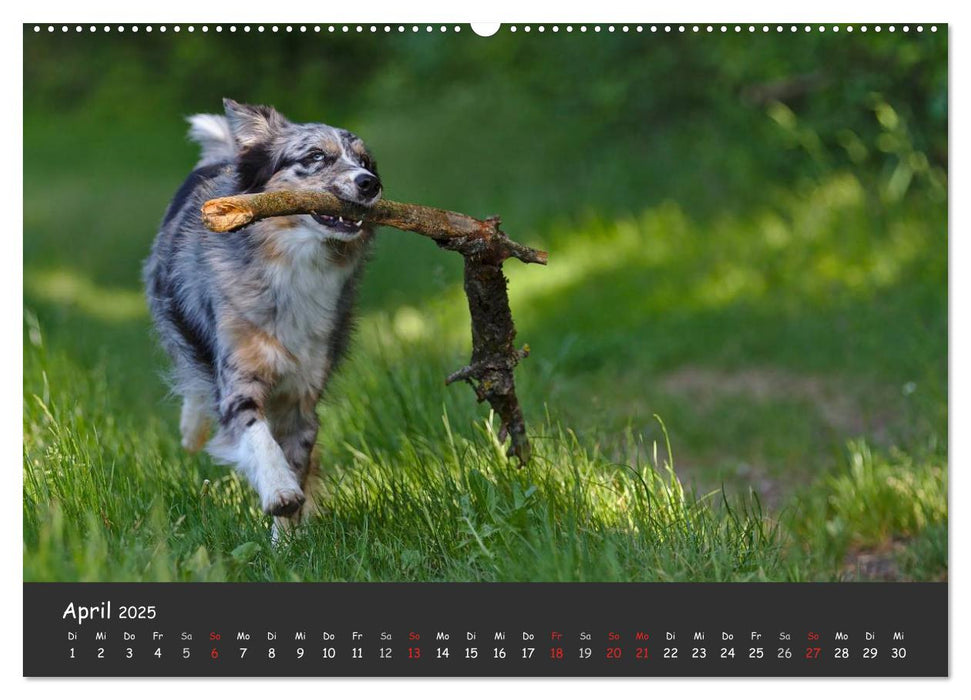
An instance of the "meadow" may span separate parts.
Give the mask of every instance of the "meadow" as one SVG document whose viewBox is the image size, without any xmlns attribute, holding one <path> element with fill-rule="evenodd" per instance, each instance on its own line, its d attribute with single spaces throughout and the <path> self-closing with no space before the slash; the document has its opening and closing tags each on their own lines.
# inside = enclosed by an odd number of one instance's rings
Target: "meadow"
<svg viewBox="0 0 971 700">
<path fill-rule="evenodd" d="M 688 105 L 676 116 L 630 97 L 636 73 L 612 74 L 573 95 L 477 70 L 501 58 L 464 45 L 439 50 L 459 57 L 457 78 L 417 43 L 400 49 L 409 69 L 379 65 L 351 105 L 280 94 L 231 94 L 232 80 L 179 101 L 164 82 L 141 103 L 126 93 L 140 64 L 132 59 L 87 92 L 44 83 L 53 44 L 36 46 L 35 70 L 24 78 L 41 96 L 26 101 L 24 139 L 24 580 L 623 581 L 941 580 L 947 578 L 947 176 L 930 120 L 919 97 L 862 87 L 859 99 L 822 94 L 823 115 L 852 114 L 853 125 L 834 125 L 798 101 L 746 101 L 724 89 L 713 115 Z M 549 268 L 505 263 L 518 338 L 533 350 L 516 374 L 536 457 L 522 470 L 506 458 L 488 411 L 465 386 L 444 387 L 444 377 L 469 359 L 470 341 L 459 258 L 414 235 L 383 229 L 364 281 L 353 348 L 322 404 L 320 513 L 280 547 L 271 546 L 269 526 L 247 484 L 227 468 L 178 447 L 178 405 L 161 377 L 166 362 L 153 337 L 138 273 L 168 200 L 196 161 L 182 118 L 195 110 L 217 110 L 221 94 L 273 103 L 296 119 L 329 121 L 355 130 L 376 152 L 388 197 L 483 215 L 500 214 L 511 237 L 550 251 Z M 559 56 L 538 47 L 534 73 L 555 71 Z M 906 65 L 940 67 L 946 56 L 935 49 Z M 440 81 L 415 97 L 423 70 Z M 592 105 L 614 121 L 582 118 Z M 757 79 L 739 68 L 736 83 Z"/>
</svg>

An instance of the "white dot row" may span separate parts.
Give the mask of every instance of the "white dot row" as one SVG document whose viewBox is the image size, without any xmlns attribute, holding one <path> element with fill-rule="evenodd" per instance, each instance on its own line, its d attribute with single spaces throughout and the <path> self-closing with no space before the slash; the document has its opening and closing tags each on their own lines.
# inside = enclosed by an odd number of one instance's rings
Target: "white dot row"
<svg viewBox="0 0 971 700">
<path fill-rule="evenodd" d="M 296 27 L 289 25 L 282 27 L 275 25 L 269 27 L 244 25 L 240 27 L 233 25 L 226 26 L 216 25 L 211 27 L 214 32 L 235 32 L 239 31 L 248 32 L 254 31 L 263 32 L 270 31 L 276 33 L 281 31 L 292 32 L 296 30 L 304 33 L 311 31 L 318 33 L 323 31 L 332 32 L 348 32 L 355 31 L 359 33 L 367 30 L 373 33 L 379 32 L 379 27 L 374 25 L 369 26 L 333 25 L 325 26 L 315 25 L 311 27 L 300 25 Z M 133 25 L 129 27 L 122 25 L 115 27 L 106 25 L 100 28 L 105 34 L 114 30 L 123 34 L 126 30 L 136 33 L 140 31 L 151 33 L 153 26 L 145 26 Z M 196 32 L 197 27 L 192 25 L 182 26 L 178 25 L 170 26 L 162 25 L 157 27 L 157 31 L 164 33 L 169 30 L 179 34 L 183 29 L 190 33 Z M 205 33 L 210 31 L 210 26 L 206 25 L 200 25 L 197 30 Z M 70 31 L 71 27 L 67 25 L 60 25 L 60 31 L 66 33 Z M 84 31 L 84 27 L 75 24 L 74 31 L 79 33 Z M 99 31 L 99 27 L 92 25 L 87 28 L 92 33 Z M 49 24 L 46 28 L 48 32 L 55 32 L 57 27 Z M 35 24 L 33 32 L 37 33 L 43 31 L 41 26 Z M 391 26 L 385 25 L 381 28 L 385 32 L 394 31 Z M 416 25 L 409 27 L 412 32 L 419 32 L 421 28 Z M 404 32 L 408 29 L 404 26 L 396 26 L 397 32 Z M 435 29 L 431 25 L 423 27 L 426 32 L 431 32 Z M 450 27 L 440 26 L 440 32 L 447 32 Z M 454 26 L 454 32 L 461 32 L 460 26 Z"/>
<path fill-rule="evenodd" d="M 773 31 L 781 33 L 787 30 L 792 33 L 800 31 L 809 32 L 815 31 L 822 32 L 830 31 L 837 33 L 841 31 L 840 26 L 782 25 L 652 25 L 591 26 L 583 25 L 550 26 L 510 25 L 508 31 L 514 33 L 520 30 L 527 33 L 534 30 L 543 34 L 548 28 L 552 33 L 578 31 L 582 33 L 590 31 L 597 33 L 604 31 L 611 32 L 659 32 L 725 33 L 729 32 L 768 33 Z M 393 32 L 403 33 L 410 31 L 415 34 L 423 29 L 428 33 L 435 31 L 435 27 L 428 25 L 398 25 L 394 27 L 390 25 L 327 25 L 299 26 L 285 25 L 282 30 L 291 33 L 295 30 L 304 33 L 309 31 L 334 33 Z M 216 25 L 211 28 L 218 33 L 225 31 L 232 33 L 239 31 L 246 33 L 253 31 L 260 33 L 268 30 L 274 33 L 282 31 L 278 24 L 267 27 L 260 25 L 254 26 Z M 846 24 L 842 30 L 851 34 L 854 30 L 864 33 L 871 30 L 879 34 L 884 29 L 892 34 L 898 30 L 897 26 L 863 25 L 856 27 Z M 113 28 L 119 33 L 144 31 L 151 34 L 154 26 L 119 25 Z M 177 25 L 171 26 L 161 25 L 156 29 L 163 34 L 170 29 L 175 33 L 180 33 L 184 27 Z M 184 30 L 192 34 L 198 28 L 193 25 L 186 25 Z M 210 32 L 210 25 L 200 25 L 198 30 L 205 33 Z M 901 25 L 899 30 L 906 33 L 911 31 L 911 25 Z M 72 27 L 60 24 L 60 31 L 67 34 Z M 52 33 L 58 29 L 55 25 L 47 25 L 46 31 Z M 100 28 L 105 33 L 113 31 L 112 26 L 106 25 Z M 85 30 L 81 25 L 74 25 L 73 30 L 79 33 Z M 99 31 L 99 27 L 92 25 L 87 28 L 92 33 Z M 924 32 L 924 25 L 917 25 L 913 28 L 918 32 Z M 437 28 L 443 33 L 449 31 L 449 27 L 442 25 Z M 41 25 L 35 25 L 33 29 L 36 34 L 42 31 Z M 931 24 L 930 32 L 938 32 L 938 27 Z M 461 32 L 461 26 L 450 27 L 455 32 Z"/>
</svg>

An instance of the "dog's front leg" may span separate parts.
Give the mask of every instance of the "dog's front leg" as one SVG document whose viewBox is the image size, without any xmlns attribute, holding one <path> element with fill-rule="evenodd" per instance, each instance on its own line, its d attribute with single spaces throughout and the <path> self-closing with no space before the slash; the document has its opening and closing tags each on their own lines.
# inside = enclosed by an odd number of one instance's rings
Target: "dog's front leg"
<svg viewBox="0 0 971 700">
<path fill-rule="evenodd" d="M 269 514 L 279 516 L 291 515 L 299 510 L 305 499 L 298 477 L 271 432 L 263 411 L 263 401 L 266 391 L 266 384 L 251 375 L 246 379 L 223 381 L 219 411 L 221 430 L 208 448 L 215 456 L 232 462 L 249 480 L 259 495 L 263 510 Z"/>
<path fill-rule="evenodd" d="M 217 380 L 220 399 L 218 409 L 221 428 L 220 433 L 210 445 L 210 452 L 229 459 L 249 480 L 258 493 L 264 512 L 277 516 L 286 516 L 297 512 L 305 501 L 298 474 L 292 469 L 283 450 L 274 437 L 268 423 L 264 405 L 279 377 L 291 368 L 294 358 L 278 340 L 245 320 L 231 317 L 220 322 L 221 345 L 228 350 L 218 359 Z"/>
<path fill-rule="evenodd" d="M 246 428 L 241 437 L 238 467 L 247 475 L 260 496 L 262 508 L 266 513 L 276 516 L 288 516 L 297 512 L 306 500 L 298 480 L 285 457 L 282 450 L 273 438 L 265 420 L 259 419 Z"/>
</svg>

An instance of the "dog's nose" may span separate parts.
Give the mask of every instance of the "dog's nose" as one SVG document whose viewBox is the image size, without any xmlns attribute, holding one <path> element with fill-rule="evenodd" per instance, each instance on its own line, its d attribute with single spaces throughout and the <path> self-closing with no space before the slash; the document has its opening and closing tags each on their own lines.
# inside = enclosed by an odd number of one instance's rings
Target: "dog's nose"
<svg viewBox="0 0 971 700">
<path fill-rule="evenodd" d="M 362 173 L 355 177 L 354 182 L 363 196 L 372 197 L 380 190 L 381 185 L 379 179 L 370 173 Z"/>
</svg>

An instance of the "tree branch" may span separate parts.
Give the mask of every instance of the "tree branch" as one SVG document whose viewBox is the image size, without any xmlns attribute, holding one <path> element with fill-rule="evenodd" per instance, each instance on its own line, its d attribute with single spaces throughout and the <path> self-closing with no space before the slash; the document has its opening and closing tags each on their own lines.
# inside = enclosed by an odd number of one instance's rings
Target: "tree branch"
<svg viewBox="0 0 971 700">
<path fill-rule="evenodd" d="M 441 246 L 468 256 L 498 258 L 497 263 L 512 256 L 526 263 L 547 264 L 547 252 L 524 246 L 510 239 L 499 228 L 501 220 L 497 217 L 481 220 L 459 213 L 425 206 L 380 200 L 369 209 L 346 202 L 327 192 L 299 191 L 278 191 L 227 197 L 207 201 L 202 208 L 202 218 L 206 226 L 216 232 L 233 231 L 260 219 L 297 214 L 322 213 L 410 231 L 432 238 Z"/>
<path fill-rule="evenodd" d="M 509 239 L 499 227 L 501 222 L 498 217 L 480 220 L 459 213 L 418 205 L 382 200 L 367 209 L 343 201 L 328 193 L 312 191 L 279 191 L 228 197 L 207 201 L 202 208 L 202 219 L 206 226 L 216 232 L 234 231 L 260 219 L 276 216 L 316 213 L 343 217 L 415 232 L 433 239 L 440 247 L 458 252 L 464 256 L 464 287 L 470 310 L 473 346 L 471 364 L 449 375 L 445 382 L 466 381 L 473 387 L 478 401 L 487 401 L 501 419 L 500 440 L 510 439 L 509 455 L 517 458 L 521 467 L 529 461 L 531 452 L 522 411 L 515 390 L 513 371 L 518 362 L 529 354 L 528 346 L 518 351 L 514 344 L 516 332 L 509 305 L 506 279 L 502 272 L 502 263 L 512 256 L 526 263 L 547 264 L 547 252 L 527 247 Z"/>
</svg>

